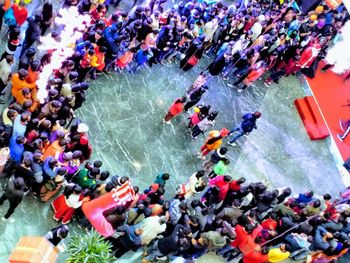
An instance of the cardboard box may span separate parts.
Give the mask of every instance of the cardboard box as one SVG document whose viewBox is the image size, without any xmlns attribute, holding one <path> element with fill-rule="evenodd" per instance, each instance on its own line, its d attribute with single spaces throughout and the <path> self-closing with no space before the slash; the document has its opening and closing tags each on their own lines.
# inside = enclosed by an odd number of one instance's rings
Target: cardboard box
<svg viewBox="0 0 350 263">
<path fill-rule="evenodd" d="M 12 252 L 9 258 L 9 263 L 55 263 L 57 259 L 59 250 L 43 237 L 22 237 Z"/>
</svg>

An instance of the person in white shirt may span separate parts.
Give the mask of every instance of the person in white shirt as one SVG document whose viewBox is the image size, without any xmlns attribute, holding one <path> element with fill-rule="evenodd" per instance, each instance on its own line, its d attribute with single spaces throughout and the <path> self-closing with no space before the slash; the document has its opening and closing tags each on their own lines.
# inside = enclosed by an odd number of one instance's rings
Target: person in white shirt
<svg viewBox="0 0 350 263">
<path fill-rule="evenodd" d="M 11 73 L 11 66 L 13 63 L 14 59 L 13 55 L 7 55 L 0 63 L 0 95 L 6 87 L 10 79 Z M 4 104 L 4 102 L 1 98 L 0 100 L 0 104 Z"/>
</svg>

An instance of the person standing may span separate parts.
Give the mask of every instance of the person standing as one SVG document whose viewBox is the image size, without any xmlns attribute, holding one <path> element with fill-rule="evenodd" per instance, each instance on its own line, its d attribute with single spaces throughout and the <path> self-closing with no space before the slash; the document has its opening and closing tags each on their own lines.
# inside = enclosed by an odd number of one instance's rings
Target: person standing
<svg viewBox="0 0 350 263">
<path fill-rule="evenodd" d="M 12 55 L 7 55 L 6 58 L 2 59 L 0 63 L 0 95 L 6 87 L 11 77 L 11 65 L 13 64 L 14 58 Z M 4 102 L 1 98 L 0 100 L 0 104 L 4 104 Z"/>
<path fill-rule="evenodd" d="M 60 242 L 68 236 L 69 230 L 67 225 L 62 224 L 57 227 L 51 229 L 44 237 L 46 239 L 52 244 L 55 246 L 58 246 Z"/>
<path fill-rule="evenodd" d="M 206 91 L 206 89 L 204 88 L 200 88 L 194 91 L 193 91 L 189 97 L 189 101 L 185 104 L 184 109 L 184 111 L 188 111 L 189 109 L 195 105 L 201 100 L 202 96 Z"/>
<path fill-rule="evenodd" d="M 5 200 L 9 200 L 10 206 L 8 210 L 2 219 L 2 221 L 12 223 L 16 222 L 15 221 L 15 219 L 10 217 L 14 212 L 16 208 L 21 202 L 23 198 L 25 191 L 26 187 L 24 179 L 21 177 L 14 178 L 16 177 L 12 176 L 9 180 L 4 194 L 0 197 L 0 207 L 4 202 Z"/>
<path fill-rule="evenodd" d="M 169 124 L 170 124 L 170 120 L 177 115 L 178 115 L 183 112 L 184 104 L 186 101 L 186 96 L 185 98 L 184 96 L 180 98 L 175 100 L 175 101 L 170 107 L 170 108 L 168 112 L 165 116 L 163 120 L 164 123 Z"/>
<path fill-rule="evenodd" d="M 242 116 L 243 121 L 229 132 L 229 136 L 230 135 L 235 132 L 237 132 L 235 136 L 233 136 L 231 140 L 227 143 L 232 146 L 236 146 L 236 145 L 235 141 L 239 138 L 245 134 L 249 134 L 253 129 L 257 129 L 256 122 L 257 119 L 261 117 L 261 113 L 257 111 L 253 113 L 247 113 Z"/>
<path fill-rule="evenodd" d="M 198 158 L 204 160 L 209 152 L 216 150 L 222 145 L 222 139 L 227 136 L 228 136 L 229 132 L 226 128 L 224 128 L 220 131 L 216 130 L 212 131 L 209 132 L 209 135 L 204 144 L 200 149 L 200 153 L 198 153 Z"/>
<path fill-rule="evenodd" d="M 29 17 L 27 20 L 28 22 L 28 26 L 26 30 L 25 37 L 24 42 L 23 40 L 22 48 L 20 56 L 21 58 L 23 54 L 24 54 L 26 50 L 32 46 L 39 38 L 41 34 L 41 29 L 40 25 L 42 21 L 42 16 L 41 14 L 37 14 L 33 17 Z"/>
</svg>

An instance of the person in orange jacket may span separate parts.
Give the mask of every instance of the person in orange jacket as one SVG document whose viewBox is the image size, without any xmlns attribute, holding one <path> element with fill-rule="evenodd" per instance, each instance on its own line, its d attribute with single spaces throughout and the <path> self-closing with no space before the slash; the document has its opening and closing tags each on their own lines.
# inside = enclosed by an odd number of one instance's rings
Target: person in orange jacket
<svg viewBox="0 0 350 263">
<path fill-rule="evenodd" d="M 12 94 L 15 99 L 18 100 L 19 95 L 20 97 L 21 91 L 22 89 L 27 88 L 31 91 L 32 97 L 34 99 L 36 99 L 36 84 L 34 83 L 29 83 L 25 80 L 28 76 L 28 71 L 24 69 L 20 69 L 18 72 L 18 73 L 13 74 L 12 79 L 11 77 L 12 87 Z"/>
<path fill-rule="evenodd" d="M 30 90 L 27 88 L 25 88 L 20 91 L 22 92 L 20 92 L 16 102 L 21 105 L 22 105 L 22 108 L 27 103 L 29 103 L 29 110 L 30 112 L 34 112 L 37 108 L 39 104 L 39 101 L 35 100 L 32 99 Z"/>
<path fill-rule="evenodd" d="M 50 156 L 51 156 L 57 159 L 62 152 L 64 152 L 65 147 L 67 143 L 67 141 L 63 138 L 56 140 L 50 145 L 48 147 L 43 154 L 42 159 L 43 160 L 44 160 Z"/>
<path fill-rule="evenodd" d="M 206 140 L 204 144 L 200 149 L 201 152 L 198 153 L 198 158 L 203 159 L 205 159 L 205 156 L 210 152 L 213 150 L 217 150 L 222 144 L 222 139 L 227 136 L 228 136 L 229 132 L 226 128 L 224 128 L 220 131 L 216 130 L 212 131 L 209 132 L 209 136 Z"/>
<path fill-rule="evenodd" d="M 101 72 L 105 67 L 105 53 L 107 50 L 105 46 L 97 47 L 99 46 L 95 47 L 95 54 L 92 56 L 91 61 L 91 66 L 97 70 L 97 71 Z"/>
<path fill-rule="evenodd" d="M 176 99 L 170 107 L 169 111 L 168 112 L 165 116 L 163 120 L 164 123 L 170 124 L 170 120 L 177 115 L 178 115 L 183 112 L 184 103 L 186 102 L 186 98 L 184 95 L 183 97 Z"/>
<path fill-rule="evenodd" d="M 80 82 L 85 80 L 86 77 L 92 68 L 92 64 L 91 63 L 95 53 L 94 49 L 90 48 L 84 55 L 80 62 L 80 66 L 78 69 L 79 76 L 78 79 Z"/>
<path fill-rule="evenodd" d="M 26 77 L 26 81 L 31 84 L 35 83 L 39 78 L 39 74 L 40 62 L 41 61 L 35 60 L 31 62 L 28 71 L 28 76 Z"/>
</svg>

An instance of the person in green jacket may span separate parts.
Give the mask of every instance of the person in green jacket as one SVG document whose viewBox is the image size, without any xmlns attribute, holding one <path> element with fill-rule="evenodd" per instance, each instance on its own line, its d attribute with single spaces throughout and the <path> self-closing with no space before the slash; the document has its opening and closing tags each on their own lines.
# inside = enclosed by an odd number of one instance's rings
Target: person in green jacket
<svg viewBox="0 0 350 263">
<path fill-rule="evenodd" d="M 215 165 L 213 170 L 212 170 L 208 176 L 210 179 L 214 178 L 219 175 L 225 175 L 229 164 L 230 164 L 230 162 L 227 158 L 224 159 L 220 161 Z"/>
<path fill-rule="evenodd" d="M 86 189 L 91 187 L 94 185 L 96 185 L 96 176 L 99 175 L 100 171 L 99 168 L 94 167 L 90 169 L 90 170 L 86 168 L 81 169 L 78 174 L 75 181 L 76 181 L 77 184 L 84 189 Z"/>
</svg>

